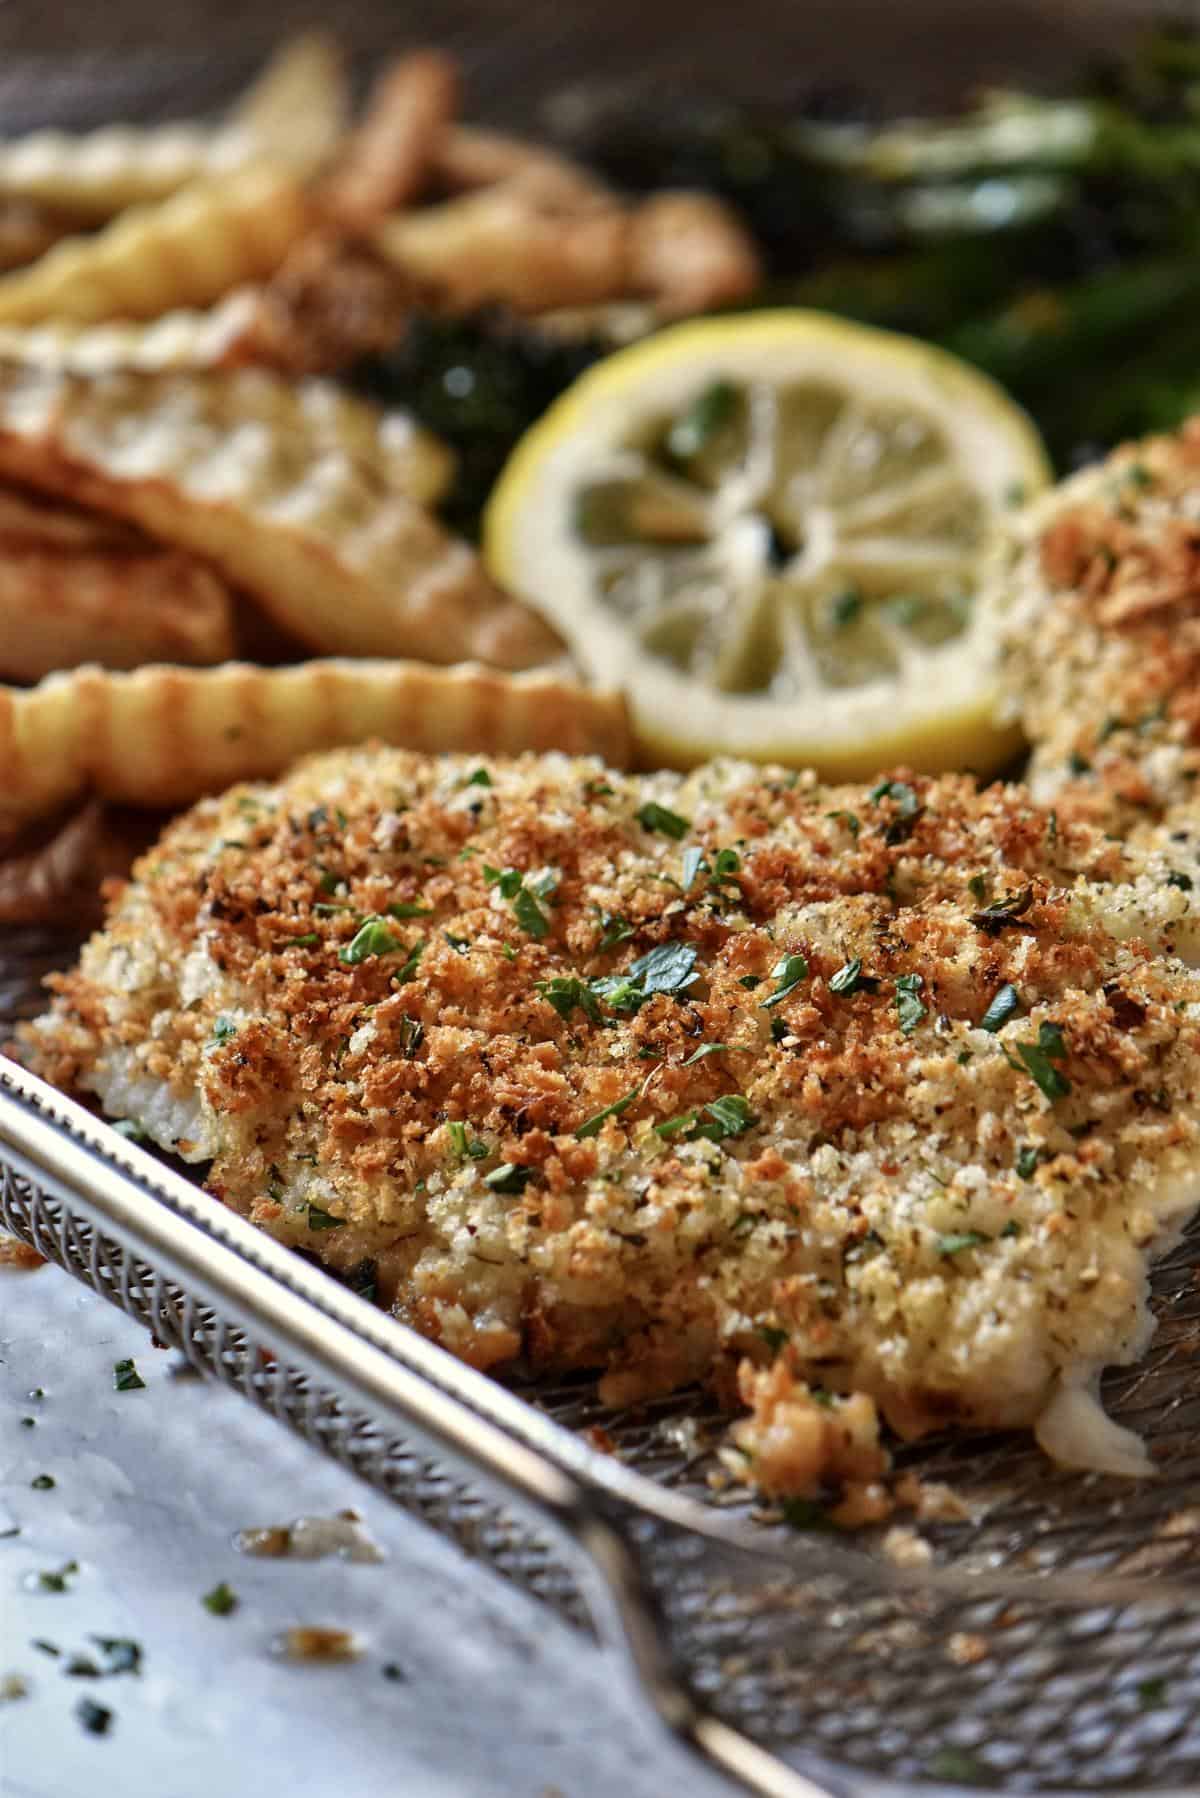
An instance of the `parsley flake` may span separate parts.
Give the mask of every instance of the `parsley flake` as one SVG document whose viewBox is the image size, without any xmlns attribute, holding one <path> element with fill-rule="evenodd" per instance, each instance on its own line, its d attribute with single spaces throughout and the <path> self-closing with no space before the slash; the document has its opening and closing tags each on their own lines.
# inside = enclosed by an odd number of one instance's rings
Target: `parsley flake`
<svg viewBox="0 0 1200 1798">
<path fill-rule="evenodd" d="M 237 1033 L 237 1025 L 226 1017 L 220 1015 L 214 1022 L 210 1040 L 219 1045 L 227 1044 Z"/>
<path fill-rule="evenodd" d="M 684 1141 L 707 1140 L 718 1142 L 741 1135 L 757 1121 L 744 1097 L 738 1093 L 717 1098 L 701 1107 L 667 1120 L 655 1126 L 655 1133 L 664 1139 L 679 1138 Z"/>
<path fill-rule="evenodd" d="M 377 915 L 371 915 L 364 920 L 351 942 L 339 951 L 339 961 L 346 965 L 358 965 L 369 959 L 398 952 L 404 946 L 393 933 L 383 918 Z"/>
<path fill-rule="evenodd" d="M 809 969 L 805 956 L 797 953 L 780 958 L 772 970 L 772 976 L 778 983 L 773 993 L 760 1004 L 762 1009 L 771 1009 L 782 1002 L 808 977 Z"/>
<path fill-rule="evenodd" d="M 890 846 L 905 841 L 925 809 L 913 788 L 906 783 L 892 780 L 883 780 L 869 794 L 870 800 L 875 803 L 886 797 L 892 799 L 896 805 L 898 814 L 886 828 L 884 834 L 885 840 Z"/>
<path fill-rule="evenodd" d="M 34 1477 L 30 1483 L 32 1489 L 42 1491 L 54 1489 L 56 1485 L 55 1478 L 45 1472 Z"/>
<path fill-rule="evenodd" d="M 112 1710 L 86 1697 L 80 1700 L 75 1708 L 75 1713 L 84 1729 L 93 1734 L 104 1735 L 108 1733 L 113 1720 Z"/>
<path fill-rule="evenodd" d="M 202 1598 L 201 1602 L 210 1613 L 217 1616 L 227 1616 L 237 1608 L 239 1601 L 235 1593 L 225 1581 L 221 1581 Z"/>
<path fill-rule="evenodd" d="M 1037 1043 L 1019 1042 L 1015 1045 L 1018 1054 L 1026 1069 L 1046 1098 L 1052 1102 L 1068 1095 L 1071 1090 L 1070 1081 L 1052 1064 L 1065 1058 L 1066 1049 L 1061 1029 L 1058 1025 L 1044 1021 L 1040 1027 Z"/>
<path fill-rule="evenodd" d="M 1166 885 L 1190 892 L 1194 887 L 1194 881 L 1192 877 L 1182 872 L 1173 870 L 1167 875 Z"/>
<path fill-rule="evenodd" d="M 581 1140 L 598 1135 L 604 1123 L 608 1118 L 622 1115 L 639 1095 L 636 1087 L 610 1105 L 590 1117 L 574 1131 L 576 1139 Z"/>
<path fill-rule="evenodd" d="M 867 981 L 862 974 L 862 958 L 855 957 L 846 963 L 831 976 L 829 982 L 829 991 L 839 995 L 849 995 L 867 985 Z"/>
<path fill-rule="evenodd" d="M 518 923 L 525 932 L 538 940 L 544 939 L 550 928 L 549 920 L 534 896 L 524 885 L 517 893 L 512 902 L 514 915 Z"/>
<path fill-rule="evenodd" d="M 460 1161 L 484 1159 L 490 1152 L 488 1144 L 481 1138 L 471 1136 L 466 1124 L 460 1121 L 450 1121 L 447 1126 L 454 1151 Z"/>
<path fill-rule="evenodd" d="M 69 1590 L 68 1580 L 79 1573 L 79 1563 L 73 1559 L 54 1570 L 45 1570 L 37 1573 L 37 1586 L 39 1590 L 54 1593 L 62 1593 Z"/>
<path fill-rule="evenodd" d="M 307 1219 L 309 1231 L 327 1231 L 344 1226 L 345 1220 L 330 1213 L 315 1204 L 310 1203 L 307 1207 Z"/>
<path fill-rule="evenodd" d="M 490 788 L 493 784 L 491 776 L 485 767 L 479 766 L 463 782 L 463 786 L 474 786 L 486 788 Z"/>
<path fill-rule="evenodd" d="M 602 951 L 613 947 L 635 935 L 635 928 L 622 916 L 600 910 L 598 915 L 602 933 L 598 948 Z"/>
<path fill-rule="evenodd" d="M 906 1036 L 912 1035 L 927 1014 L 928 1009 L 919 996 L 924 984 L 922 976 L 916 973 L 899 976 L 896 981 L 896 1005 L 900 1032 Z"/>
<path fill-rule="evenodd" d="M 556 976 L 549 980 L 536 982 L 536 991 L 558 1014 L 564 1021 L 568 1021 L 576 1009 L 581 1010 L 589 1021 L 597 1024 L 601 1022 L 602 1014 L 595 994 L 586 982 L 574 976 Z"/>
<path fill-rule="evenodd" d="M 485 1184 L 497 1193 L 508 1194 L 518 1194 L 522 1192 L 532 1176 L 535 1169 L 524 1165 L 506 1162 L 499 1165 L 484 1177 Z"/>
<path fill-rule="evenodd" d="M 1014 1164 L 1014 1169 L 1020 1179 L 1027 1181 L 1031 1180 L 1040 1162 L 1041 1152 L 1037 1146 L 1024 1144 L 1018 1148 Z"/>
<path fill-rule="evenodd" d="M 659 832 L 677 841 L 683 840 L 691 826 L 691 821 L 654 802 L 648 802 L 641 807 L 636 814 L 637 820 L 647 832 Z"/>
<path fill-rule="evenodd" d="M 393 902 L 386 907 L 388 915 L 398 920 L 403 920 L 421 917 L 428 917 L 433 915 L 433 908 L 425 906 L 417 902 Z"/>
<path fill-rule="evenodd" d="M 971 923 L 978 928 L 994 934 L 1014 923 L 1029 910 L 1033 902 L 1033 886 L 1027 886 L 1017 893 L 1006 895 L 971 916 Z"/>
<path fill-rule="evenodd" d="M 723 1043 L 713 1043 L 702 1045 L 680 1065 L 684 1068 L 692 1066 L 711 1055 L 730 1051 L 730 1045 Z"/>
<path fill-rule="evenodd" d="M 834 810 L 825 814 L 827 819 L 843 822 L 853 838 L 857 840 L 861 827 L 861 822 L 855 814 L 846 810 Z"/>
<path fill-rule="evenodd" d="M 963 1251 L 976 1248 L 989 1242 L 992 1238 L 980 1232 L 972 1230 L 945 1234 L 938 1237 L 935 1247 L 938 1256 L 949 1257 Z"/>
<path fill-rule="evenodd" d="M 140 1375 L 132 1358 L 127 1358 L 113 1363 L 114 1389 L 119 1392 L 144 1389 L 146 1384 Z"/>
<path fill-rule="evenodd" d="M 1007 983 L 1000 987 L 989 1004 L 980 1021 L 980 1028 L 993 1034 L 999 1031 L 1008 1020 L 1016 1014 L 1020 1006 L 1020 999 L 1016 987 Z"/>
</svg>

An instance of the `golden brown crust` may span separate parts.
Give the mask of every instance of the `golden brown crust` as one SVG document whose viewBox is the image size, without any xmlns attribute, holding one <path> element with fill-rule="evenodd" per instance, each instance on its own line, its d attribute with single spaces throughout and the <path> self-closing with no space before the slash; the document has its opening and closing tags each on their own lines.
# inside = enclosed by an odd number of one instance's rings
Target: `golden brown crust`
<svg viewBox="0 0 1200 1798">
<path fill-rule="evenodd" d="M 1169 808 L 1193 798 L 1200 775 L 1200 526 L 1195 512 L 1200 491 L 1200 418 L 1174 434 L 1123 447 L 1103 464 L 1064 484 L 1018 523 L 1014 565 L 1000 576 L 1009 590 L 1008 676 L 1014 703 L 1034 747 L 1030 775 L 1038 796 L 1120 832 L 1158 821 Z"/>
<path fill-rule="evenodd" d="M 179 820 L 139 869 L 27 1050 L 52 1079 L 88 1089 L 186 1156 L 212 1161 L 211 1188 L 270 1231 L 348 1273 L 366 1257 L 402 1316 L 481 1367 L 524 1354 L 543 1366 L 604 1365 L 606 1397 L 620 1402 L 787 1344 L 790 1375 L 824 1391 L 865 1393 L 904 1435 L 950 1421 L 1031 1423 L 1057 1387 L 1142 1350 L 1147 1247 L 1197 1195 L 1200 979 L 1130 937 L 1132 919 L 1163 950 L 1171 936 L 1131 894 L 1121 847 L 1078 824 L 1053 830 L 1022 791 L 901 775 L 877 789 L 823 788 L 813 777 L 721 764 L 679 777 L 629 777 L 562 757 L 441 761 L 376 749 L 314 760 L 274 789 L 241 788 Z M 658 950 L 671 971 L 654 992 L 644 958 Z M 1015 1004 L 985 1028 L 987 1011 L 1010 985 Z M 869 1417 L 854 1413 L 852 1437 L 866 1451 Z"/>
<path fill-rule="evenodd" d="M 510 677 L 475 666 L 444 669 L 397 661 L 314 660 L 288 669 L 229 663 L 206 671 L 153 665 L 123 675 L 83 667 L 24 691 L 0 689 L 0 836 L 90 793 L 140 807 L 180 806 L 235 779 L 276 775 L 299 754 L 373 737 L 413 749 L 508 753 L 562 747 L 571 753 L 598 753 L 617 763 L 629 759 L 628 725 L 621 699 L 549 673 Z"/>
</svg>

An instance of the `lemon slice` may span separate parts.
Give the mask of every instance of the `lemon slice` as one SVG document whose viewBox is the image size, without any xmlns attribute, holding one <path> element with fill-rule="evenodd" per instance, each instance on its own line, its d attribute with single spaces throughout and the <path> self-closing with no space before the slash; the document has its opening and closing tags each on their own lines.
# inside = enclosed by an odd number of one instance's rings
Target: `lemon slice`
<svg viewBox="0 0 1200 1798">
<path fill-rule="evenodd" d="M 811 312 L 780 311 L 681 324 L 614 355 L 583 376 L 520 441 L 498 482 L 485 518 L 485 551 L 493 572 L 559 629 L 589 678 L 625 691 L 642 760 L 688 766 L 719 753 L 816 767 L 831 777 L 855 777 L 901 761 L 922 769 L 995 768 L 1017 747 L 1010 725 L 998 722 L 995 675 L 997 620 L 980 578 L 1007 509 L 1050 479 L 1045 452 L 1029 420 L 994 383 L 956 359 L 927 345 Z"/>
</svg>

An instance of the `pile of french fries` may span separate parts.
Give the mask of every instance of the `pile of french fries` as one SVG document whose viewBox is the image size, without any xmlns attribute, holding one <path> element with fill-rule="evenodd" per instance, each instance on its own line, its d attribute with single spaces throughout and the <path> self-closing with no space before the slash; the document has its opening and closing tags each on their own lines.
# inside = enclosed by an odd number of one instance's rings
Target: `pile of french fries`
<svg viewBox="0 0 1200 1798">
<path fill-rule="evenodd" d="M 629 748 L 620 697 L 576 688 L 552 631 L 516 598 L 495 589 L 470 547 L 449 536 L 432 512 L 452 473 L 450 453 L 407 418 L 353 397 L 329 377 L 365 353 L 394 346 L 414 312 L 466 313 L 487 305 L 549 321 L 572 309 L 637 304 L 652 322 L 706 309 L 748 294 L 761 274 L 756 249 L 730 211 L 706 194 L 665 192 L 631 203 L 553 149 L 462 122 L 458 68 L 438 52 L 409 53 L 384 70 L 356 123 L 337 45 L 313 34 L 290 43 L 220 122 L 115 127 L 76 136 L 50 130 L 0 145 L 0 683 L 0 851 L 8 849 L 0 918 L 27 915 L 64 890 L 65 842 L 92 840 L 76 821 L 25 880 L 22 831 L 93 797 L 145 804 L 178 803 L 240 775 L 272 774 L 297 752 L 374 734 L 427 747 L 514 749 L 535 745 L 534 710 L 555 722 L 548 744 L 623 759 Z M 544 670 L 521 684 L 478 673 L 473 703 L 458 663 Z"/>
</svg>

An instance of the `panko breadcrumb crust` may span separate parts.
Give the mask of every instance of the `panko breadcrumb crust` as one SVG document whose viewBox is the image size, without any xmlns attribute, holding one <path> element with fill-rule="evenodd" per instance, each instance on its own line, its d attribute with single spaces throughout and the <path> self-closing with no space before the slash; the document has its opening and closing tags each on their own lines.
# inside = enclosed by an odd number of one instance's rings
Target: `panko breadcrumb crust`
<svg viewBox="0 0 1200 1798">
<path fill-rule="evenodd" d="M 943 1424 L 1034 1426 L 1107 1364 L 1135 1359 L 1153 1327 L 1145 1304 L 1148 1254 L 1199 1199 L 1200 978 L 1172 957 L 1191 905 L 1154 858 L 1139 858 L 1085 823 L 1040 812 L 1023 789 L 900 774 L 871 786 L 824 787 L 811 775 L 715 763 L 687 775 L 629 776 L 564 756 L 435 759 L 379 747 L 312 758 L 275 785 L 240 786 L 178 819 L 112 898 L 110 917 L 23 1041 L 30 1064 L 197 1164 L 217 1198 L 391 1303 L 396 1314 L 478 1367 L 604 1368 L 603 1395 L 615 1403 L 744 1367 L 743 1453 L 771 1485 L 771 1420 L 793 1418 L 774 1482 L 797 1490 L 874 1467 L 873 1406 L 906 1438 Z M 837 1404 L 842 1448 L 800 1416 Z"/>
<path fill-rule="evenodd" d="M 1169 809 L 1193 799 L 1200 770 L 1200 423 L 1197 417 L 1175 434 L 1129 445 L 1057 487 L 1015 522 L 1007 566 L 997 571 L 1006 610 L 1006 678 L 1013 706 L 1034 749 L 1027 777 L 1036 798 L 1123 834 L 1155 826 Z"/>
</svg>

